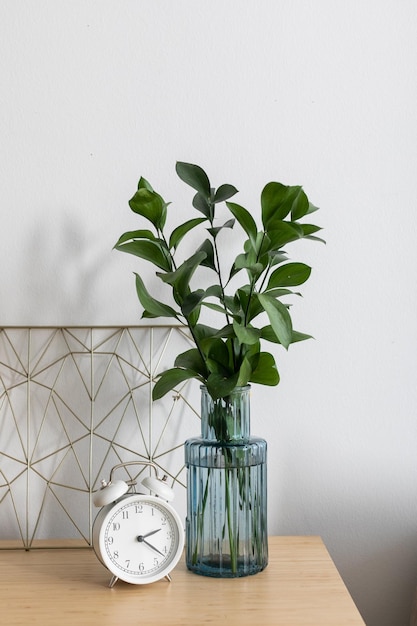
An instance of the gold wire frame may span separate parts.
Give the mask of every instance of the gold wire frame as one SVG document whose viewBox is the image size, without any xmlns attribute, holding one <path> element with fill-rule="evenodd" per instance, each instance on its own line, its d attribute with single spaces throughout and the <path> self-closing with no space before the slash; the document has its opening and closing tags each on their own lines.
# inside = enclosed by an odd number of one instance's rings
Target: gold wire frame
<svg viewBox="0 0 417 626">
<path fill-rule="evenodd" d="M 88 547 L 92 544 L 91 530 L 96 511 L 92 503 L 92 495 L 104 477 L 107 481 L 112 466 L 133 461 L 152 461 L 167 476 L 176 493 L 174 505 L 184 518 L 185 512 L 185 471 L 183 457 L 183 443 L 186 438 L 199 433 L 198 393 L 194 384 L 185 383 L 161 400 L 153 403 L 151 397 L 152 383 L 159 372 L 172 366 L 176 355 L 192 345 L 185 328 L 178 326 L 131 326 L 123 327 L 0 327 L 0 547 L 32 549 L 46 545 L 56 547 L 74 546 Z M 145 466 L 129 466 L 121 470 L 117 478 L 141 481 L 141 475 L 150 471 Z"/>
</svg>

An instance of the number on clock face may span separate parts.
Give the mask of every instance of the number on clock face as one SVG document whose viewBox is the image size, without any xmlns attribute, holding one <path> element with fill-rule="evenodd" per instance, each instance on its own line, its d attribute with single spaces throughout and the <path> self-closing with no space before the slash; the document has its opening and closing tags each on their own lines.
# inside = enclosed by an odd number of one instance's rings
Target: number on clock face
<svg viewBox="0 0 417 626">
<path fill-rule="evenodd" d="M 143 501 L 130 501 L 120 507 L 108 521 L 104 533 L 104 545 L 109 559 L 120 571 L 125 572 L 132 576 L 150 575 L 163 567 L 170 560 L 176 545 L 176 527 L 171 517 L 164 507 L 152 501 L 141 500 Z"/>
</svg>

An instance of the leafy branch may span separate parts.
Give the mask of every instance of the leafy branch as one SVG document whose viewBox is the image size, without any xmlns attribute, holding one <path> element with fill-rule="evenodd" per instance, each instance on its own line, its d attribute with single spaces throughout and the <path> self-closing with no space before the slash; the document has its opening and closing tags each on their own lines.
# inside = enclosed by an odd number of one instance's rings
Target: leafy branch
<svg viewBox="0 0 417 626">
<path fill-rule="evenodd" d="M 213 399 L 227 397 L 235 387 L 253 383 L 276 386 L 279 382 L 279 375 L 273 354 L 261 350 L 261 342 L 265 341 L 281 344 L 286 350 L 291 343 L 311 337 L 293 330 L 289 307 L 282 299 L 289 295 L 301 295 L 289 289 L 307 282 L 312 269 L 302 262 L 289 262 L 283 247 L 299 239 L 323 240 L 316 236 L 321 227 L 299 221 L 318 209 L 310 203 L 301 186 L 288 186 L 275 182 L 268 183 L 261 192 L 261 215 L 262 227 L 260 231 L 250 211 L 230 200 L 238 191 L 233 185 L 225 184 L 213 189 L 207 175 L 201 167 L 189 163 L 177 162 L 176 171 L 181 180 L 194 189 L 193 208 L 202 215 L 188 220 L 174 228 L 169 235 L 165 232 L 168 204 L 151 186 L 147 180 L 140 178 L 137 191 L 129 202 L 131 210 L 149 222 L 153 228 L 126 232 L 119 239 L 114 248 L 146 260 L 156 267 L 156 275 L 171 288 L 173 304 L 168 304 L 153 297 L 148 291 L 140 275 L 136 273 L 136 290 L 145 318 L 168 317 L 188 326 L 196 346 L 177 356 L 173 367 L 160 375 L 153 389 L 153 398 L 158 399 L 187 379 L 194 378 L 206 385 Z M 220 231 L 233 229 L 237 222 L 244 232 L 243 251 L 236 257 L 230 269 L 227 282 L 222 278 L 218 237 Z M 204 223 L 206 227 L 203 240 L 192 255 L 179 263 L 175 262 L 179 247 L 184 238 Z M 191 284 L 195 273 L 201 267 L 210 268 L 216 275 L 215 283 L 205 288 L 193 288 Z M 199 322 L 203 306 L 221 314 L 223 323 L 217 328 Z M 216 206 L 224 202 L 232 217 L 220 225 L 216 225 Z M 242 269 L 245 273 L 243 284 L 230 294 L 226 292 Z M 265 326 L 255 325 L 254 320 L 264 313 L 270 323 Z"/>
</svg>

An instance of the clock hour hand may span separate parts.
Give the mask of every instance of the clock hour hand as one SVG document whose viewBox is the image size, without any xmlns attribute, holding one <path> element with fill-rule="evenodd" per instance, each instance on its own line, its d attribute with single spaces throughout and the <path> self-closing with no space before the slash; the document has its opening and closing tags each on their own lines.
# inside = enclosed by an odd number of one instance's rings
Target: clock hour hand
<svg viewBox="0 0 417 626">
<path fill-rule="evenodd" d="M 157 529 L 152 531 L 147 533 L 147 534 L 141 536 L 142 538 L 143 539 L 144 539 L 154 534 L 155 534 L 161 530 L 161 528 L 159 528 Z"/>
</svg>

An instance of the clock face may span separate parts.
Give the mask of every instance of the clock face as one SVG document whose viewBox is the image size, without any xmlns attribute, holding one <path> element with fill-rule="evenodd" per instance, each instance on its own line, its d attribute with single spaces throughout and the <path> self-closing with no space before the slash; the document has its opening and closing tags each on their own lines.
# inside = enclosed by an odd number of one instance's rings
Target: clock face
<svg viewBox="0 0 417 626">
<path fill-rule="evenodd" d="M 136 495 L 130 495 L 103 509 L 104 517 L 100 518 L 100 512 L 96 521 L 99 525 L 98 536 L 99 550 L 102 561 L 111 572 L 122 580 L 136 584 L 153 582 L 167 575 L 177 563 L 182 553 L 184 538 L 183 528 L 178 514 L 162 500 L 154 496 Z"/>
</svg>

